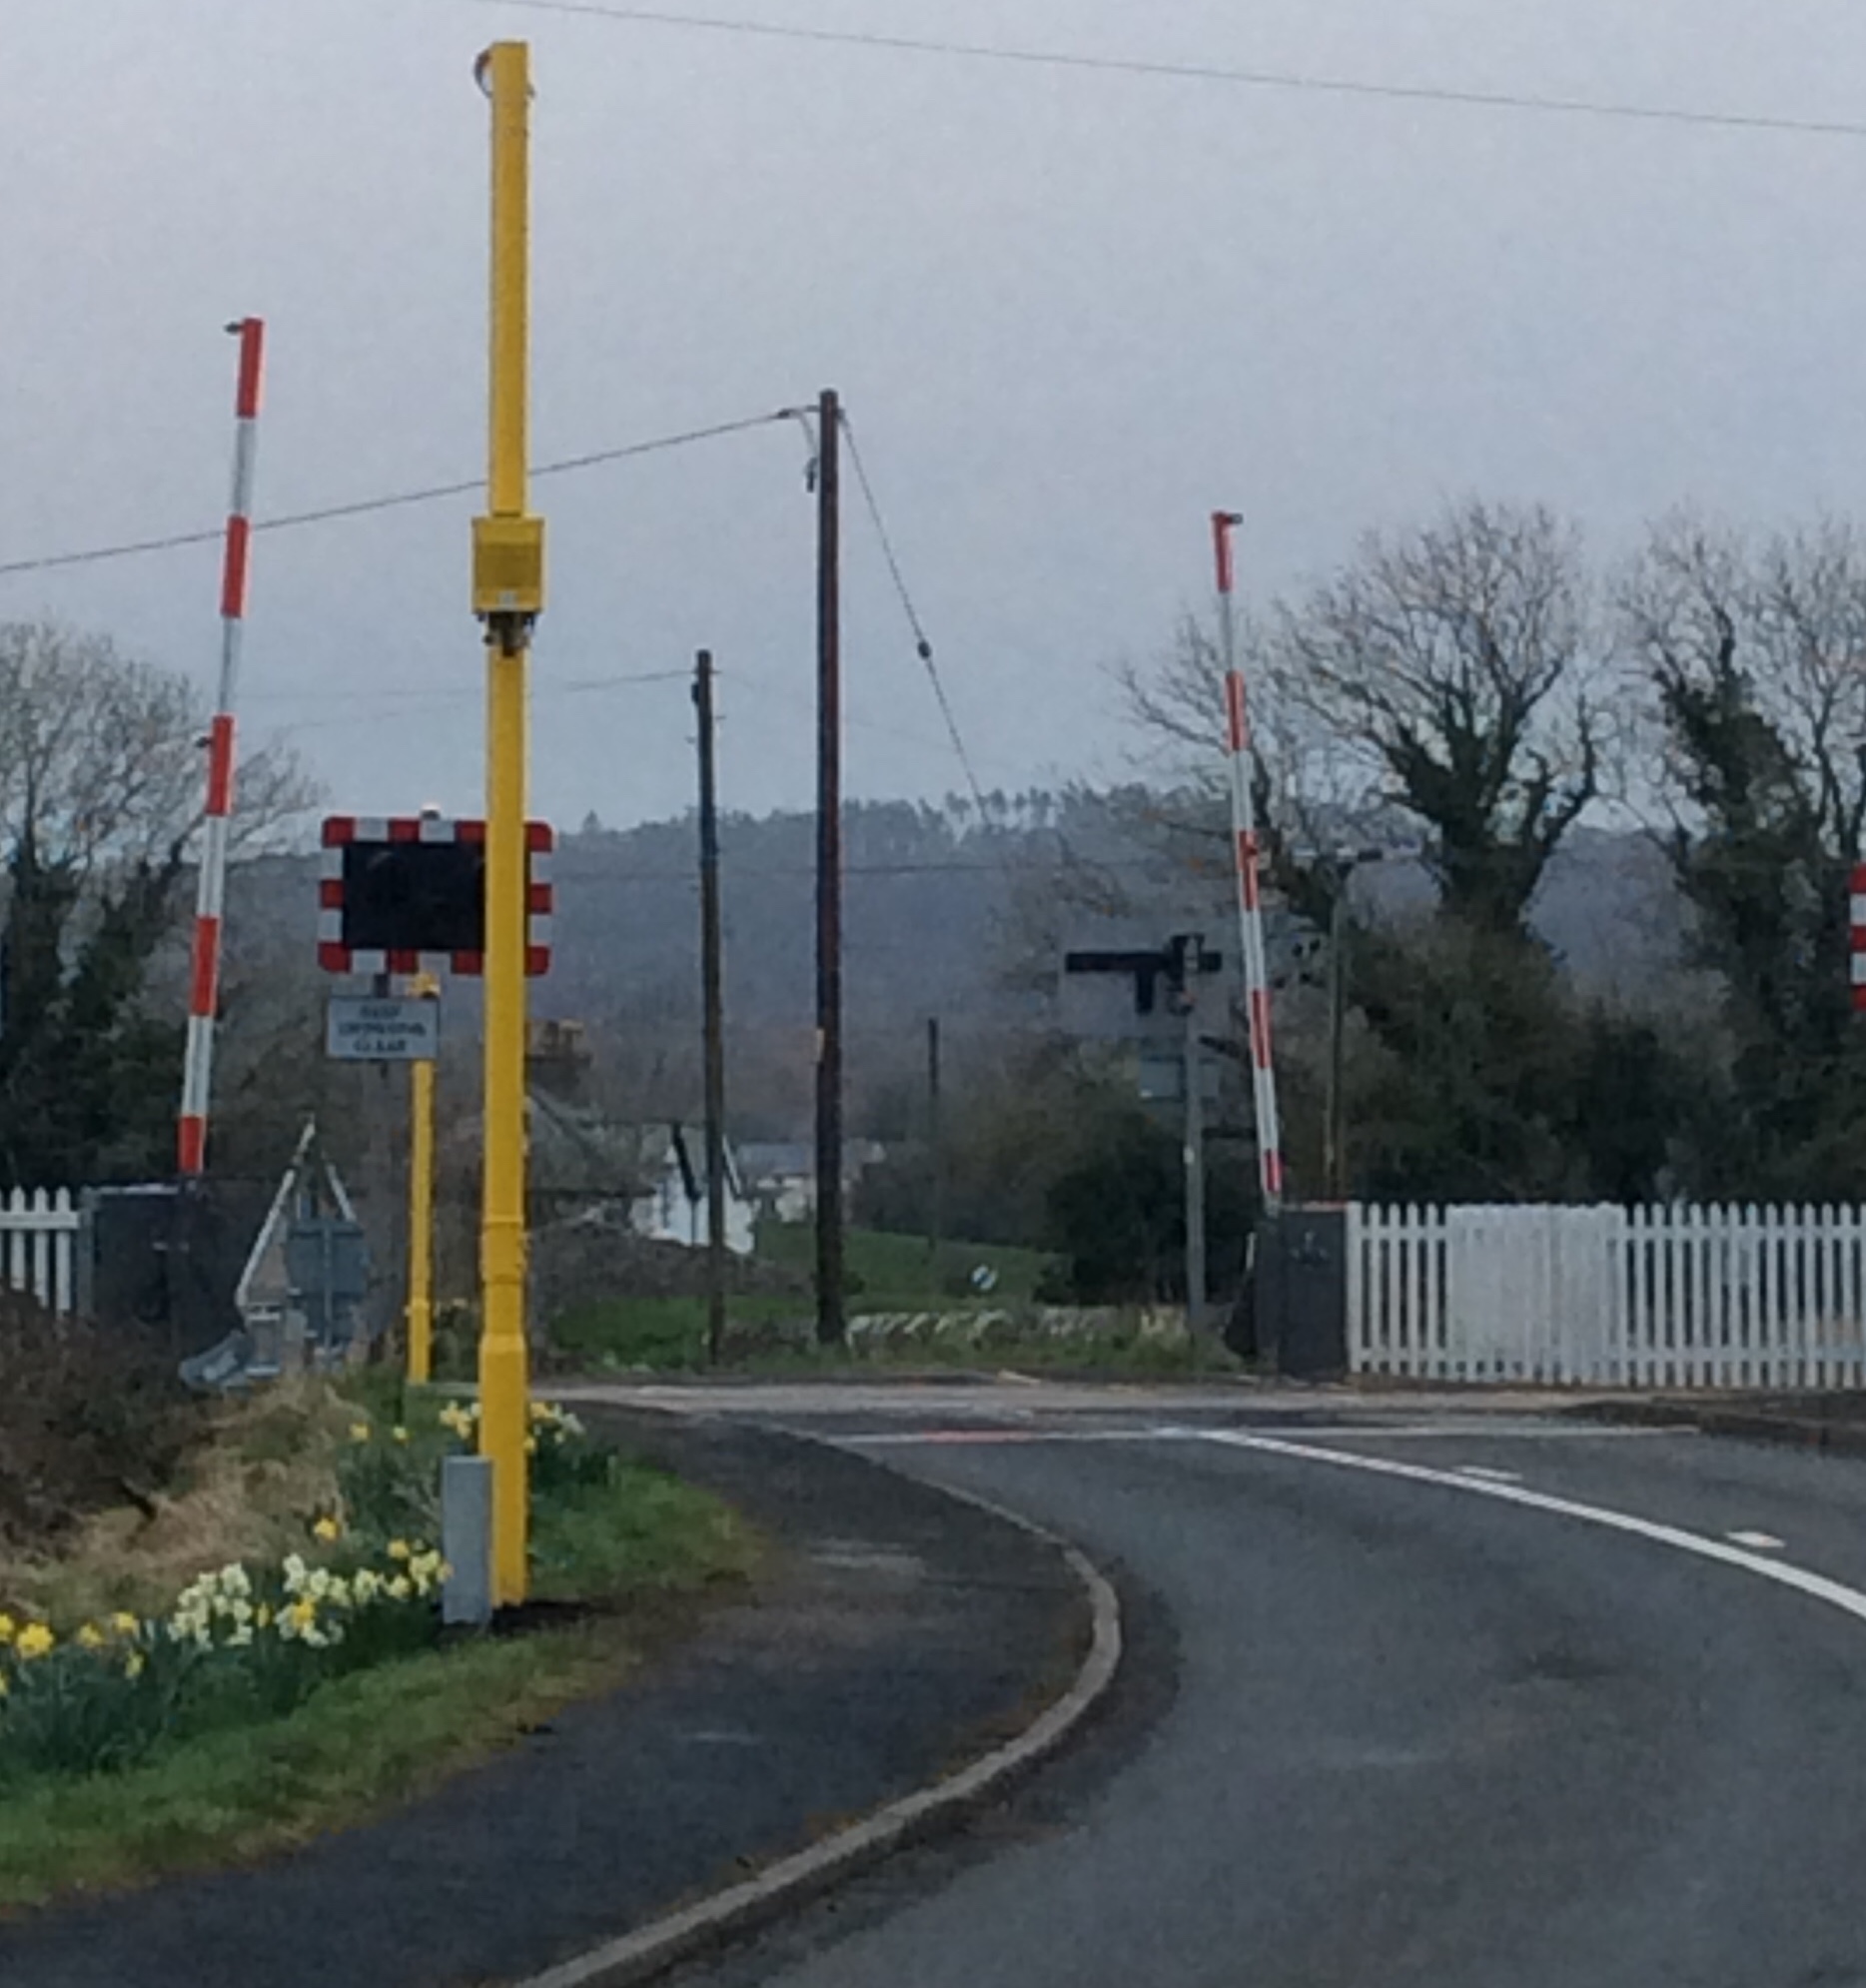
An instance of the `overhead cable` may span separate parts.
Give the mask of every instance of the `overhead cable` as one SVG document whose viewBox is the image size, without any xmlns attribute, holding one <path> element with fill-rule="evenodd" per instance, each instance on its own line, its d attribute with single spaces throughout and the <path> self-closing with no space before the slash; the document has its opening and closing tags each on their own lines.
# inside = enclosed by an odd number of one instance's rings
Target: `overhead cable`
<svg viewBox="0 0 1866 1988">
<path fill-rule="evenodd" d="M 657 8 L 600 4 L 600 0 L 476 0 L 521 10 L 742 37 L 865 48 L 896 53 L 1250 88 L 1510 112 L 1854 140 L 1866 139 L 1866 121 L 1694 108 L 1575 96 L 1394 82 L 1198 62 L 1118 56 L 736 18 L 685 14 Z"/>
</svg>

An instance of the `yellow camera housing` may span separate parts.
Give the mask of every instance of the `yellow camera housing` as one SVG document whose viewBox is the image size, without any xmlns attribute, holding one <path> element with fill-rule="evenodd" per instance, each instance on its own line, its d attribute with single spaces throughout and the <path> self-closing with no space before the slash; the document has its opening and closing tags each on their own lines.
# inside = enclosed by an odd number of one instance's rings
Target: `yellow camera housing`
<svg viewBox="0 0 1866 1988">
<path fill-rule="evenodd" d="M 472 611 L 478 616 L 515 615 L 536 616 L 544 606 L 544 523 L 542 517 L 493 515 L 473 519 Z"/>
</svg>

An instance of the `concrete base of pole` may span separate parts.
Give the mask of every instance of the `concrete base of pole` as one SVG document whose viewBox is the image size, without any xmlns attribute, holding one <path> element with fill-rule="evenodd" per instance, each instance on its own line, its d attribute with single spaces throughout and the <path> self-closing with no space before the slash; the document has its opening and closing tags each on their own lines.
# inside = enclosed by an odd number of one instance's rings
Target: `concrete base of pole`
<svg viewBox="0 0 1866 1988">
<path fill-rule="evenodd" d="M 442 1472 L 442 1553 L 451 1570 L 443 1588 L 443 1622 L 449 1625 L 485 1626 L 493 1614 L 492 1549 L 493 1472 L 491 1461 L 480 1457 L 455 1457 L 444 1460 Z"/>
</svg>

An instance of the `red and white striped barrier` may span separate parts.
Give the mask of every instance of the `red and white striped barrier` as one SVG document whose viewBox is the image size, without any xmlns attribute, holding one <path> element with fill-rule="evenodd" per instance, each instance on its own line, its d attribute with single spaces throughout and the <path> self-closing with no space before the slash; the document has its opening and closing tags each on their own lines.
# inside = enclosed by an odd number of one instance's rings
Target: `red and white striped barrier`
<svg viewBox="0 0 1866 1988">
<path fill-rule="evenodd" d="M 1261 852 L 1252 781 L 1253 762 L 1245 684 L 1237 661 L 1234 601 L 1235 565 L 1232 535 L 1241 518 L 1223 510 L 1212 517 L 1226 695 L 1227 737 L 1243 965 L 1247 998 L 1262 1195 L 1267 1212 L 1279 1210 L 1284 1192 L 1284 1170 L 1275 1075 L 1272 1002 L 1261 898 Z"/>
<path fill-rule="evenodd" d="M 447 820 L 431 816 L 382 818 L 337 816 L 324 820 L 319 922 L 319 963 L 329 972 L 375 975 L 453 972 L 466 977 L 483 973 L 482 951 L 356 948 L 348 941 L 346 926 L 346 857 L 356 845 L 485 843 L 483 820 Z M 556 838 L 547 823 L 527 822 L 527 976 L 540 977 L 550 970 L 555 890 L 549 872 Z"/>
<path fill-rule="evenodd" d="M 183 1177 L 201 1176 L 205 1167 L 215 1028 L 219 1000 L 227 856 L 235 770 L 235 706 L 247 603 L 252 525 L 252 500 L 263 371 L 264 322 L 250 317 L 229 328 L 240 340 L 236 410 L 236 445 L 232 497 L 226 534 L 221 600 L 222 648 L 215 710 L 210 731 L 204 837 L 198 888 L 183 1095 L 178 1132 L 178 1166 Z"/>
<path fill-rule="evenodd" d="M 1854 864 L 1851 875 L 1850 898 L 1850 973 L 1853 1009 L 1857 1013 L 1866 1013 L 1866 862 Z"/>
</svg>

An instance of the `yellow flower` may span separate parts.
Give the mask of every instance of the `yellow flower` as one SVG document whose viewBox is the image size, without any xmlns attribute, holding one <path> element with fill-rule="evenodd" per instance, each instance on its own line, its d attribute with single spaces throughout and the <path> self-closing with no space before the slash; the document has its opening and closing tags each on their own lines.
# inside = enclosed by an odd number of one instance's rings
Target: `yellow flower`
<svg viewBox="0 0 1866 1988">
<path fill-rule="evenodd" d="M 138 1678 L 146 1667 L 146 1659 L 140 1651 L 133 1651 L 125 1660 L 124 1675 L 131 1680 Z"/>
<path fill-rule="evenodd" d="M 21 1658 L 30 1660 L 46 1655 L 55 1647 L 57 1639 L 50 1627 L 41 1622 L 31 1622 L 18 1632 L 16 1647 Z"/>
<path fill-rule="evenodd" d="M 119 1610 L 111 1618 L 111 1626 L 121 1635 L 135 1635 L 139 1630 L 141 1625 L 138 1617 L 133 1613 Z"/>
<path fill-rule="evenodd" d="M 359 1445 L 366 1444 L 370 1441 L 372 1431 L 367 1423 L 359 1422 L 351 1425 L 349 1433 L 352 1442 Z"/>
<path fill-rule="evenodd" d="M 412 1555 L 412 1547 L 406 1539 L 398 1538 L 390 1540 L 386 1549 L 387 1554 L 392 1560 L 407 1561 Z"/>
<path fill-rule="evenodd" d="M 309 1597 L 302 1597 L 287 1609 L 285 1619 L 293 1628 L 302 1631 L 315 1625 L 317 1614 L 317 1603 Z"/>
<path fill-rule="evenodd" d="M 328 1543 L 336 1540 L 340 1537 L 342 1529 L 337 1519 L 327 1514 L 319 1518 L 312 1527 L 314 1536 Z"/>
<path fill-rule="evenodd" d="M 12 1643 L 17 1633 L 17 1624 L 10 1614 L 0 1612 L 0 1647 L 4 1647 Z"/>
<path fill-rule="evenodd" d="M 406 1445 L 410 1440 L 410 1432 L 406 1427 L 398 1426 L 392 1430 L 393 1440 L 398 1444 Z"/>
<path fill-rule="evenodd" d="M 262 1603 L 257 1610 L 255 1619 L 258 1626 L 264 1628 L 271 1626 L 274 1618 L 274 1612 L 270 1603 Z"/>
<path fill-rule="evenodd" d="M 407 1601 L 412 1597 L 414 1590 L 412 1581 L 405 1575 L 398 1574 L 386 1583 L 386 1590 L 392 1598 L 398 1601 Z"/>
<path fill-rule="evenodd" d="M 79 1645 L 87 1649 L 96 1649 L 102 1647 L 107 1639 L 102 1629 L 94 1622 L 86 1621 L 77 1632 L 76 1639 Z"/>
</svg>

